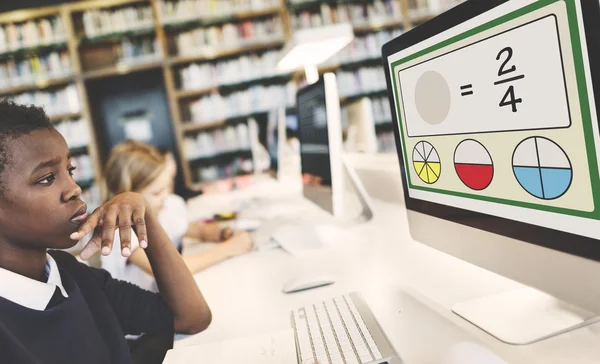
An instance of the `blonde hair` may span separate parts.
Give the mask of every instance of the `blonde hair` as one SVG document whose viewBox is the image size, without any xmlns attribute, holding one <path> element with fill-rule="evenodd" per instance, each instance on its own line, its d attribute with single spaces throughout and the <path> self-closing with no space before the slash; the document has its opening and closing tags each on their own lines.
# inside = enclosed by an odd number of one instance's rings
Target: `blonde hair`
<svg viewBox="0 0 600 364">
<path fill-rule="evenodd" d="M 130 140 L 117 145 L 112 149 L 104 170 L 104 189 L 103 194 L 106 201 L 123 192 L 139 192 L 156 180 L 167 167 L 166 158 L 158 149 L 144 143 Z"/>
</svg>

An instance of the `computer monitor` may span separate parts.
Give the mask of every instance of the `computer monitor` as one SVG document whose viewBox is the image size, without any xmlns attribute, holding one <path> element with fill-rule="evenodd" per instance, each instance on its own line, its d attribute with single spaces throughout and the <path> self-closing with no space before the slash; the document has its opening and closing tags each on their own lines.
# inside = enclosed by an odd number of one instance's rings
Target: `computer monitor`
<svg viewBox="0 0 600 364">
<path fill-rule="evenodd" d="M 600 142 L 597 105 L 600 99 L 600 13 L 598 0 L 470 0 L 400 36 L 383 47 L 386 80 L 394 119 L 394 129 L 403 182 L 410 229 L 413 239 L 537 289 L 527 289 L 458 305 L 452 310 L 503 341 L 521 344 L 532 342 L 597 320 L 600 312 L 600 240 L 600 181 L 598 159 Z"/>
<path fill-rule="evenodd" d="M 306 198 L 330 213 L 335 217 L 343 219 L 347 217 L 344 213 L 345 193 L 345 184 L 348 183 L 355 192 L 362 209 L 359 218 L 365 220 L 370 220 L 373 216 L 373 204 L 355 170 L 351 167 L 343 153 L 342 146 L 341 114 L 337 84 L 335 74 L 326 72 L 316 83 L 306 86 L 298 91 L 297 96 L 298 120 L 298 134 L 300 145 L 301 169 L 303 184 L 303 193 Z"/>
<path fill-rule="evenodd" d="M 286 250 L 294 254 L 322 248 L 330 242 L 322 240 L 323 226 L 327 230 L 326 237 L 335 242 L 345 240 L 334 238 L 339 233 L 344 236 L 343 223 L 370 220 L 374 216 L 372 202 L 354 169 L 350 166 L 342 152 L 342 136 L 339 97 L 334 73 L 325 73 L 318 81 L 299 90 L 297 94 L 298 128 L 298 137 L 300 144 L 300 168 L 302 176 L 304 197 L 327 212 L 333 217 L 333 221 L 323 224 L 322 215 L 318 221 L 279 221 L 274 231 L 268 231 L 259 235 L 268 236 Z M 354 188 L 356 197 L 362 208 L 358 216 L 350 216 L 345 205 L 346 199 L 345 183 Z"/>
<path fill-rule="evenodd" d="M 297 96 L 298 120 L 303 191 L 306 198 L 338 218 L 342 215 L 344 206 L 343 169 L 341 160 L 342 144 L 341 116 L 335 74 L 329 73 L 321 77 L 318 81 L 299 90 Z"/>
</svg>

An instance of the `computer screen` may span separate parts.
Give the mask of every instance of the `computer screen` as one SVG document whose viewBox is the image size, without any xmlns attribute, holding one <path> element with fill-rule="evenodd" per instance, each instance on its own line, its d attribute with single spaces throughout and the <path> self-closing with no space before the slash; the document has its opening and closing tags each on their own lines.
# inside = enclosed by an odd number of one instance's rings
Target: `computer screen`
<svg viewBox="0 0 600 364">
<path fill-rule="evenodd" d="M 342 138 L 339 99 L 337 92 L 337 86 L 334 74 L 326 74 L 318 81 L 299 90 L 297 96 L 298 120 L 298 137 L 300 145 L 301 168 L 305 197 L 336 216 L 341 213 L 341 206 L 343 199 L 343 169 L 341 159 Z"/>
<path fill-rule="evenodd" d="M 329 151 L 327 116 L 324 82 L 322 78 L 320 81 L 301 90 L 298 95 L 299 136 L 301 157 L 301 166 L 303 183 L 316 186 L 331 187 L 332 183 L 331 172 L 331 163 Z"/>
<path fill-rule="evenodd" d="M 395 121 L 394 129 L 404 182 L 407 209 L 516 239 L 600 261 L 600 190 L 599 159 L 600 137 L 596 104 L 600 97 L 600 12 L 597 0 L 547 0 L 529 1 L 471 0 L 414 29 L 385 45 L 383 49 L 390 99 Z"/>
<path fill-rule="evenodd" d="M 286 135 L 289 137 L 297 137 L 298 127 L 298 115 L 294 114 L 287 114 L 286 117 Z"/>
</svg>

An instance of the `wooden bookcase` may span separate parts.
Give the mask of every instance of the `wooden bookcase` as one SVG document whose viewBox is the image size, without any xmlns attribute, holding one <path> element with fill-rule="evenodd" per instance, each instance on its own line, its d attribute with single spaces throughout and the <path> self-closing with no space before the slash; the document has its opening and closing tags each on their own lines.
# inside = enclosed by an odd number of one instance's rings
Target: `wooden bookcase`
<svg viewBox="0 0 600 364">
<path fill-rule="evenodd" d="M 11 50 L 0 54 L 0 59 L 22 59 L 30 55 L 44 54 L 54 49 L 67 50 L 71 65 L 71 74 L 55 78 L 36 78 L 30 83 L 0 89 L 0 98 L 25 92 L 54 89 L 71 84 L 76 86 L 81 107 L 79 112 L 70 112 L 51 116 L 51 121 L 56 123 L 77 118 L 86 120 L 90 144 L 73 152 L 88 154 L 92 162 L 95 179 L 101 178 L 102 169 L 94 123 L 86 81 L 94 79 L 113 77 L 153 69 L 162 69 L 172 125 L 177 141 L 177 146 L 186 186 L 190 191 L 200 191 L 204 181 L 200 181 L 192 167 L 193 161 L 187 161 L 183 143 L 186 136 L 235 125 L 250 117 L 257 117 L 267 111 L 254 110 L 250 113 L 217 119 L 201 123 L 193 123 L 187 106 L 203 96 L 229 94 L 236 91 L 245 90 L 256 84 L 275 85 L 285 85 L 289 82 L 300 82 L 302 73 L 283 75 L 270 75 L 253 80 L 244 79 L 226 84 L 213 84 L 191 90 L 182 88 L 179 73 L 182 68 L 196 63 L 214 63 L 223 60 L 231 60 L 242 55 L 261 54 L 269 50 L 280 50 L 293 32 L 291 19 L 306 6 L 326 4 L 330 6 L 369 3 L 377 0 L 338 0 L 310 1 L 303 5 L 295 5 L 285 0 L 276 0 L 268 6 L 260 9 L 246 9 L 225 16 L 203 17 L 192 17 L 175 21 L 168 19 L 162 13 L 162 0 L 91 0 L 37 9 L 23 10 L 0 14 L 0 24 L 23 23 L 28 21 L 55 16 L 60 17 L 65 29 L 65 40 L 59 44 L 42 44 L 24 49 Z M 232 47 L 221 47 L 180 55 L 177 50 L 175 38 L 177 34 L 205 27 L 218 26 L 232 22 L 275 19 L 279 18 L 282 25 L 282 33 L 275 37 L 266 37 Z M 85 23 L 84 14 L 89 11 L 108 9 L 124 9 L 130 7 L 151 9 L 151 20 L 138 23 L 134 28 L 91 35 L 84 33 Z M 387 29 L 401 28 L 406 30 L 431 16 L 415 15 L 410 6 L 420 6 L 421 0 L 391 0 L 398 3 L 402 16 L 398 18 L 373 24 L 361 24 L 353 27 L 357 36 Z M 126 38 L 141 39 L 154 36 L 154 54 L 145 56 L 134 62 L 117 60 L 114 43 Z M 380 65 L 380 60 L 376 58 L 321 67 L 320 72 L 333 72 Z M 365 96 L 386 96 L 384 91 L 354 95 L 341 99 L 342 103 Z M 91 183 L 83 181 L 84 187 L 88 187 Z"/>
</svg>

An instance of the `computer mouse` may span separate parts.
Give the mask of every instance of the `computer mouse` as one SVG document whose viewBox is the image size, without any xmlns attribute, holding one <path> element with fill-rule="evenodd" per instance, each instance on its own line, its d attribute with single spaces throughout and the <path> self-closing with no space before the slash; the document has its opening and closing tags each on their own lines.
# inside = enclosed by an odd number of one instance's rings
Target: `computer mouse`
<svg viewBox="0 0 600 364">
<path fill-rule="evenodd" d="M 328 273 L 313 273 L 300 276 L 289 281 L 284 285 L 283 290 L 284 293 L 292 293 L 310 289 L 329 285 L 335 283 L 336 279 L 334 276 Z"/>
</svg>

